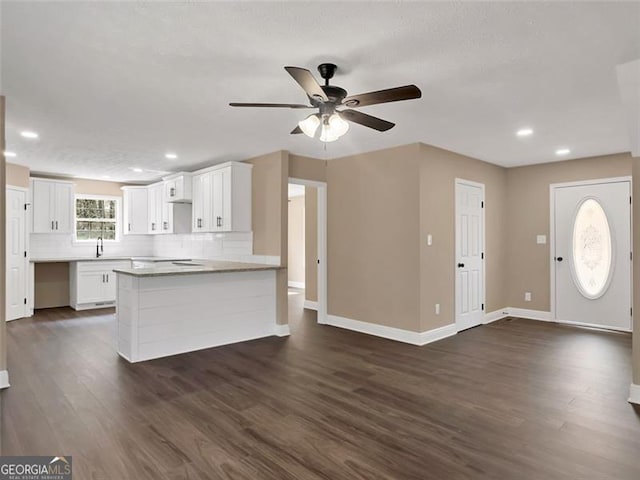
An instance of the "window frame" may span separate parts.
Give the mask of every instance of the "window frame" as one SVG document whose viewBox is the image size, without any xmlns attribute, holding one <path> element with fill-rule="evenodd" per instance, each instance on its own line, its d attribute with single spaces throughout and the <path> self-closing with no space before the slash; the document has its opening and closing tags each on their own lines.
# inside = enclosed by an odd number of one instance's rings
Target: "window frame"
<svg viewBox="0 0 640 480">
<path fill-rule="evenodd" d="M 73 243 L 84 244 L 91 243 L 95 243 L 96 239 L 78 239 L 77 234 L 78 234 L 77 227 L 78 220 L 77 213 L 77 200 L 102 200 L 115 201 L 116 205 L 115 210 L 116 210 L 115 223 L 115 239 L 103 239 L 103 243 L 117 243 L 121 241 L 122 237 L 121 226 L 122 228 L 122 220 L 121 203 L 122 197 L 109 195 L 81 194 L 76 194 L 74 197 L 74 201 L 73 208 L 74 206 L 73 239 Z"/>
</svg>

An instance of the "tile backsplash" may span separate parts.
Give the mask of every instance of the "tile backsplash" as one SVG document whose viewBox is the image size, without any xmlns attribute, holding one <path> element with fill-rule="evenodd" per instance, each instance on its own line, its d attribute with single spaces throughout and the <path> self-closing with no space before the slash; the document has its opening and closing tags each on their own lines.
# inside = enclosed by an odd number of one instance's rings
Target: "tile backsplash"
<svg viewBox="0 0 640 480">
<path fill-rule="evenodd" d="M 253 255 L 253 235 L 250 231 L 245 233 L 211 233 L 154 235 L 123 235 L 120 242 L 104 242 L 104 256 L 142 256 L 175 257 L 195 259 L 210 259 L 272 264 L 276 265 L 280 263 L 280 258 L 276 256 Z M 96 253 L 96 241 L 80 242 L 74 241 L 74 235 L 48 234 L 30 234 L 30 255 L 31 259 L 81 257 L 94 258 Z"/>
<path fill-rule="evenodd" d="M 281 259 L 277 256 L 269 256 L 253 255 L 253 234 L 250 232 L 234 233 L 205 233 L 162 235 L 154 236 L 153 255 L 161 257 L 180 257 L 196 259 L 224 260 L 272 264 L 278 265 Z"/>
<path fill-rule="evenodd" d="M 82 257 L 91 258 L 96 256 L 96 241 L 82 242 L 74 241 L 74 235 L 54 234 L 30 234 L 29 241 L 30 259 L 47 258 Z M 149 256 L 153 255 L 154 246 L 153 245 L 154 238 L 149 236 L 141 235 L 126 235 L 118 242 L 104 242 L 104 256 Z"/>
</svg>

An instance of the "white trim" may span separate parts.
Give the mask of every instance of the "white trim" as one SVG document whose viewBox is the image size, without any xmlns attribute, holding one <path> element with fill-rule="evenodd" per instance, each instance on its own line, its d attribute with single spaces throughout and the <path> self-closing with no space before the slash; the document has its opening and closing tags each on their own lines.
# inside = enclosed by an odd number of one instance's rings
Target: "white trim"
<svg viewBox="0 0 640 480">
<path fill-rule="evenodd" d="M 484 319 L 483 324 L 489 324 L 494 322 L 498 320 L 504 319 L 510 315 L 509 310 L 505 308 L 506 309 L 502 309 L 487 313 L 485 315 Z"/>
<path fill-rule="evenodd" d="M 640 405 L 640 385 L 632 383 L 630 386 L 630 390 L 629 397 L 628 401 L 631 403 Z"/>
<path fill-rule="evenodd" d="M 29 193 L 29 188 L 28 188 L 6 184 L 6 189 L 10 189 L 22 192 Z"/>
<path fill-rule="evenodd" d="M 317 304 L 317 321 L 320 325 L 328 323 L 327 296 L 328 289 L 327 284 L 328 279 L 327 272 L 328 255 L 327 252 L 327 183 L 318 181 L 289 177 L 288 183 L 310 186 L 317 188 L 318 201 L 317 212 L 317 219 L 318 225 L 317 232 L 318 236 L 317 243 L 318 262 L 317 277 L 317 295 L 318 299 Z"/>
<path fill-rule="evenodd" d="M 630 329 L 626 329 L 609 326 L 588 323 L 557 319 L 551 320 L 552 321 L 561 324 L 577 326 L 593 328 L 604 330 L 614 331 L 619 332 L 630 333 L 633 331 Z"/>
<path fill-rule="evenodd" d="M 555 270 L 556 266 L 555 255 L 555 195 L 556 189 L 569 187 L 628 182 L 632 193 L 633 185 L 632 176 L 622 176 L 620 177 L 614 177 L 570 182 L 554 183 L 549 185 L 550 214 L 549 245 L 550 283 L 550 319 L 557 319 L 556 308 L 556 279 Z M 631 268 L 630 292 L 631 298 L 631 304 L 633 304 L 633 262 Z M 630 230 L 633 235 L 633 206 L 631 206 Z M 633 253 L 633 237 L 630 246 Z M 631 328 L 633 328 L 633 317 L 631 320 Z M 569 322 L 558 321 L 561 323 L 567 323 Z"/>
<path fill-rule="evenodd" d="M 509 312 L 509 316 L 527 319 L 533 320 L 546 321 L 554 321 L 552 318 L 551 312 L 525 309 L 509 307 L 505 310 Z"/>
<path fill-rule="evenodd" d="M 450 324 L 446 326 L 423 332 L 417 332 L 355 320 L 330 314 L 327 318 L 327 324 L 333 326 L 401 342 L 419 346 L 422 346 L 445 338 L 456 334 L 456 329 L 455 324 Z"/>
<path fill-rule="evenodd" d="M 8 372 L 7 370 L 3 370 L 1 371 L 0 372 L 0 389 L 8 388 L 10 386 Z"/>
<path fill-rule="evenodd" d="M 283 325 L 277 324 L 276 323 L 274 330 L 274 335 L 280 337 L 290 336 L 290 329 L 288 324 Z"/>
<path fill-rule="evenodd" d="M 294 288 L 305 289 L 305 282 L 288 281 L 288 287 Z"/>
<path fill-rule="evenodd" d="M 318 309 L 318 305 L 317 301 L 306 300 L 305 298 L 304 305 L 304 309 L 314 310 L 317 311 Z"/>
<path fill-rule="evenodd" d="M 482 206 L 481 211 L 482 230 L 481 241 L 482 243 L 480 248 L 481 252 L 486 253 L 486 220 L 485 207 L 486 197 L 485 184 L 468 180 L 457 177 L 454 180 L 454 256 L 457 256 L 457 211 L 458 185 L 466 185 L 482 189 Z M 454 322 L 458 331 L 460 331 L 458 319 L 458 314 L 456 310 L 458 302 L 456 297 L 458 290 L 456 283 L 458 278 L 456 265 L 460 260 L 454 257 Z M 486 306 L 486 254 L 482 260 L 482 304 Z M 465 329 L 470 327 L 465 326 Z"/>
</svg>

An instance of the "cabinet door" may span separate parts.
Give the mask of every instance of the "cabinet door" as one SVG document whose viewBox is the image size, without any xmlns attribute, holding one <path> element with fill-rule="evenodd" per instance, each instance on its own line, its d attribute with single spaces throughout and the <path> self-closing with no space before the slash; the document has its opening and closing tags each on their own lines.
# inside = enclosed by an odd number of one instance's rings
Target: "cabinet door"
<svg viewBox="0 0 640 480">
<path fill-rule="evenodd" d="M 77 297 L 77 304 L 101 302 L 105 300 L 106 272 L 101 270 L 99 271 L 78 272 Z"/>
<path fill-rule="evenodd" d="M 103 288 L 103 296 L 102 301 L 115 301 L 117 293 L 116 288 L 116 273 L 110 270 L 104 272 L 105 278 L 105 282 Z"/>
<path fill-rule="evenodd" d="M 209 173 L 205 173 L 194 178 L 194 186 L 195 196 L 193 200 L 193 232 L 207 232 L 212 231 L 212 207 L 211 202 L 212 196 L 211 185 L 213 176 Z"/>
<path fill-rule="evenodd" d="M 162 211 L 161 233 L 173 233 L 173 222 L 174 204 L 164 201 L 164 197 L 162 198 L 161 213 Z"/>
<path fill-rule="evenodd" d="M 124 234 L 148 234 L 148 192 L 146 188 L 132 188 L 125 190 L 124 196 L 124 207 L 125 217 Z"/>
<path fill-rule="evenodd" d="M 212 225 L 214 231 L 230 231 L 232 227 L 231 208 L 231 168 L 225 168 L 213 172 L 212 177 Z"/>
<path fill-rule="evenodd" d="M 148 188 L 148 233 L 155 234 L 161 232 L 161 213 L 162 185 L 154 186 Z"/>
<path fill-rule="evenodd" d="M 74 186 L 72 184 L 60 183 L 55 183 L 55 212 L 53 220 L 55 221 L 55 233 L 72 233 L 75 216 Z"/>
<path fill-rule="evenodd" d="M 50 233 L 55 231 L 54 207 L 55 203 L 55 183 L 49 181 L 37 180 L 32 180 L 32 214 L 33 224 L 32 233 Z"/>
</svg>

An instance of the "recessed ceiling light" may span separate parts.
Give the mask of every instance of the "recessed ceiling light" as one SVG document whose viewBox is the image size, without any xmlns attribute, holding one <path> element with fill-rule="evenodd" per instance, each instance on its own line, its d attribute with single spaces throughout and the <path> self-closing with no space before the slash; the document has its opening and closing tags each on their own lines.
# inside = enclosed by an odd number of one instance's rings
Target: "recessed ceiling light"
<svg viewBox="0 0 640 480">
<path fill-rule="evenodd" d="M 139 173 L 143 172 L 143 169 L 139 168 L 133 168 L 132 170 L 137 173 Z"/>
<path fill-rule="evenodd" d="M 166 158 L 171 159 L 176 159 L 178 158 L 177 154 L 173 153 L 166 153 L 165 156 Z"/>
<path fill-rule="evenodd" d="M 522 137 L 531 135 L 533 133 L 533 129 L 529 128 L 523 128 L 521 129 L 520 129 L 516 132 L 517 136 Z"/>
<path fill-rule="evenodd" d="M 18 155 L 14 152 L 8 151 L 4 151 L 4 156 L 7 157 L 15 157 Z"/>
<path fill-rule="evenodd" d="M 570 149 L 566 148 L 560 148 L 555 151 L 556 155 L 561 156 L 569 154 L 571 151 Z"/>
<path fill-rule="evenodd" d="M 39 137 L 39 136 L 36 132 L 28 131 L 23 131 L 20 133 L 22 137 L 31 139 L 35 139 Z"/>
</svg>

